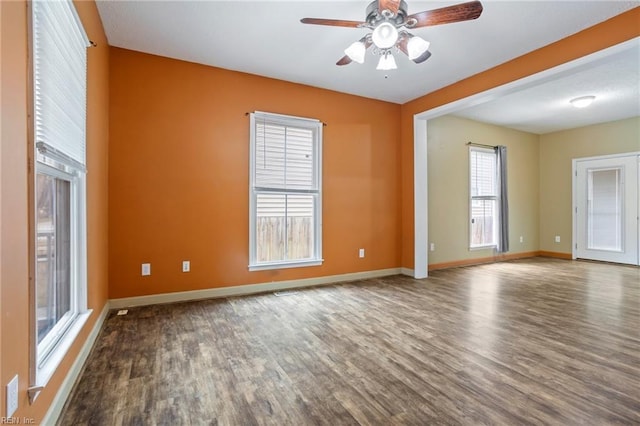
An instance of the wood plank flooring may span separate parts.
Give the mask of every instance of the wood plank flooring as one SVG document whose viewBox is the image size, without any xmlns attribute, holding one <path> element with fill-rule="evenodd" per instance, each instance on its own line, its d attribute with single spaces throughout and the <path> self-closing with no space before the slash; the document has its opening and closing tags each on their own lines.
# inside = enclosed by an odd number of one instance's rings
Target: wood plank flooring
<svg viewBox="0 0 640 426">
<path fill-rule="evenodd" d="M 438 424 L 573 425 L 640 424 L 640 268 L 588 262 L 536 258 L 509 262 L 436 271 L 426 281 L 397 276 L 301 290 L 288 296 L 262 295 L 133 308 L 126 317 L 111 312 L 60 419 L 59 425 L 434 425 Z"/>
</svg>

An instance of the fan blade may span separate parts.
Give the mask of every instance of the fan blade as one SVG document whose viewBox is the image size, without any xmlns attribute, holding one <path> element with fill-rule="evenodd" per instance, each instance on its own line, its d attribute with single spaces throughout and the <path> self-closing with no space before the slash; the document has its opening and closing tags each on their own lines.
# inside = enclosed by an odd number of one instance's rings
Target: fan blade
<svg viewBox="0 0 640 426">
<path fill-rule="evenodd" d="M 469 2 L 442 8 L 421 12 L 407 16 L 407 28 L 416 28 L 428 26 L 432 26 L 457 22 L 476 19 L 481 15 L 483 8 L 480 1 Z"/>
<path fill-rule="evenodd" d="M 352 59 L 347 55 L 346 55 L 336 62 L 336 65 L 341 66 L 346 65 L 352 62 Z"/>
<path fill-rule="evenodd" d="M 310 18 L 303 18 L 300 23 L 309 24 L 320 25 L 333 26 L 355 28 L 359 28 L 367 23 L 358 21 L 336 20 L 332 19 Z"/>
<path fill-rule="evenodd" d="M 378 10 L 381 16 L 382 14 L 383 16 L 383 10 L 387 10 L 392 13 L 392 17 L 396 15 L 400 5 L 400 0 L 378 0 Z"/>
<path fill-rule="evenodd" d="M 398 49 L 406 55 L 408 56 L 408 50 L 407 45 L 410 38 L 409 36 L 404 36 L 406 37 L 401 38 L 397 44 Z M 417 64 L 421 63 L 427 60 L 431 55 L 431 51 L 430 53 L 427 49 L 420 57 L 413 59 L 413 62 Z"/>
</svg>

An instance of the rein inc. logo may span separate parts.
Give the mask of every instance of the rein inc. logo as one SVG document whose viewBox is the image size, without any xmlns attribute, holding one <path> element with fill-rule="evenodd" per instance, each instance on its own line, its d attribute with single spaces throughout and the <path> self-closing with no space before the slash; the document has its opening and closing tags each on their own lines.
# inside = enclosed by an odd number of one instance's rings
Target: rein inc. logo
<svg viewBox="0 0 640 426">
<path fill-rule="evenodd" d="M 35 425 L 36 423 L 34 418 L 26 417 L 0 417 L 0 425 Z"/>
</svg>

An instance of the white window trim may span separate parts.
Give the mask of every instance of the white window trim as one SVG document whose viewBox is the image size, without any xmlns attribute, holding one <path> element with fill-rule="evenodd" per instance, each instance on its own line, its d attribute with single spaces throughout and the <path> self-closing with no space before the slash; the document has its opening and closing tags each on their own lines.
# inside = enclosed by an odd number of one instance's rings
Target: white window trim
<svg viewBox="0 0 640 426">
<path fill-rule="evenodd" d="M 35 211 L 31 211 L 31 243 L 34 248 L 30 250 L 32 259 L 31 299 L 30 366 L 28 395 L 30 403 L 34 402 L 40 392 L 47 384 L 73 344 L 93 311 L 87 308 L 87 216 L 86 173 L 83 157 L 81 163 L 43 141 L 35 141 L 35 132 L 30 129 L 30 135 L 32 142 L 32 163 L 33 177 L 30 192 L 35 207 L 35 194 L 34 187 L 37 174 L 41 173 L 71 181 L 71 195 L 70 199 L 71 209 L 71 257 L 72 261 L 71 282 L 72 303 L 70 317 L 49 337 L 49 344 L 39 345 L 36 316 L 35 288 L 36 284 L 35 271 L 37 262 L 35 252 L 36 237 L 35 224 Z M 86 47 L 89 47 L 89 41 L 73 3 L 69 2 L 72 20 L 77 26 L 71 31 L 79 31 L 74 35 L 81 37 Z M 35 64 L 33 49 L 34 45 L 33 22 L 33 5 L 29 1 L 29 28 L 31 65 Z M 35 116 L 35 86 L 32 91 L 31 117 Z M 83 131 L 83 143 L 86 148 L 86 131 Z M 32 118 L 31 126 L 35 126 L 35 118 Z M 86 110 L 82 109 L 82 114 L 86 117 Z M 42 354 L 38 350 L 46 349 Z M 86 79 L 85 81 L 85 98 L 86 96 Z M 35 73 L 32 66 L 31 72 Z"/>
<path fill-rule="evenodd" d="M 471 221 L 473 218 L 473 200 L 495 200 L 499 204 L 500 197 L 498 189 L 499 185 L 499 172 L 496 165 L 496 196 L 472 196 L 471 190 L 473 178 L 471 172 L 471 151 L 479 151 L 494 154 L 495 156 L 495 152 L 493 149 L 474 146 L 469 146 L 469 156 L 468 154 L 469 162 L 468 166 L 469 174 L 469 180 L 468 184 L 469 196 L 468 226 L 469 250 L 471 251 L 491 249 L 497 248 L 497 227 L 494 226 L 494 244 L 489 244 L 473 245 L 472 242 L 473 239 Z M 499 218 L 494 219 L 499 228 Z"/>
<path fill-rule="evenodd" d="M 86 173 L 73 167 L 66 166 L 42 154 L 36 154 L 35 174 L 42 173 L 56 177 L 60 177 L 71 182 L 71 232 L 71 247 L 73 263 L 71 281 L 73 300 L 70 314 L 71 316 L 50 339 L 50 345 L 42 354 L 38 352 L 43 345 L 37 343 L 37 321 L 34 321 L 34 328 L 32 332 L 32 365 L 30 377 L 32 388 L 38 389 L 46 385 L 61 362 L 92 313 L 87 307 L 86 205 Z M 35 399 L 38 393 L 32 393 L 32 403 Z M 35 275 L 31 285 L 36 286 Z M 63 172 L 60 168 L 68 169 Z M 33 315 L 35 315 L 35 301 Z"/>
<path fill-rule="evenodd" d="M 249 201 L 249 260 L 248 271 L 255 271 L 317 266 L 323 264 L 322 251 L 322 157 L 323 125 L 320 120 L 293 116 L 256 111 L 250 114 L 250 158 Z M 315 174 L 317 193 L 314 205 L 314 248 L 315 258 L 310 259 L 256 263 L 257 249 L 255 242 L 256 238 L 256 201 L 258 192 L 255 183 L 255 150 L 256 141 L 255 132 L 256 120 L 263 120 L 288 126 L 314 129 L 316 137 L 314 149 L 314 153 L 317 169 Z"/>
</svg>

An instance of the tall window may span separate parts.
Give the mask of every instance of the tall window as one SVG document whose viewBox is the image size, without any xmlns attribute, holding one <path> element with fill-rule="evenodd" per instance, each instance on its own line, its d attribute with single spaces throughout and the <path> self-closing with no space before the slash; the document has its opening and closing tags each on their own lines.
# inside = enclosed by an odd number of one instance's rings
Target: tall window
<svg viewBox="0 0 640 426">
<path fill-rule="evenodd" d="M 317 120 L 257 112 L 251 114 L 250 132 L 251 154 L 250 193 L 250 270 L 254 270 L 316 265 L 321 264 L 321 166 L 322 124 Z"/>
<path fill-rule="evenodd" d="M 85 175 L 86 71 L 86 51 L 88 40 L 71 1 L 57 2 L 35 0 L 31 2 L 32 22 L 32 35 L 34 142 L 34 210 L 33 214 L 34 232 L 34 264 L 35 278 L 32 302 L 34 319 L 32 343 L 32 362 L 31 385 L 45 385 L 66 352 L 88 315 L 86 308 L 86 210 Z"/>
<path fill-rule="evenodd" d="M 494 150 L 474 147 L 469 147 L 470 159 L 470 248 L 496 247 L 498 243 L 499 229 L 499 196 L 500 192 L 499 177 L 496 152 Z"/>
</svg>

